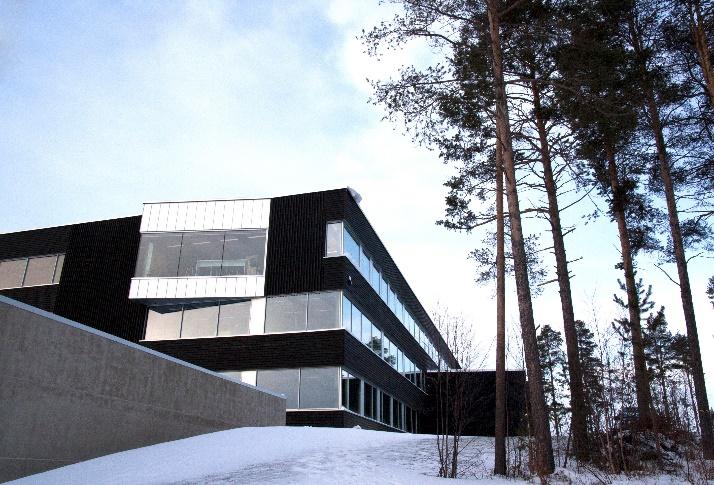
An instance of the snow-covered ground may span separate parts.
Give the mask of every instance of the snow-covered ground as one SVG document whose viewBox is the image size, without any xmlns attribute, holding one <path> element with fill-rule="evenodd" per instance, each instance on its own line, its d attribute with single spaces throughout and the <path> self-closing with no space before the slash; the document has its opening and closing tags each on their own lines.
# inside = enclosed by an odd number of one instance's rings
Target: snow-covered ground
<svg viewBox="0 0 714 485">
<path fill-rule="evenodd" d="M 10 483 L 27 485 L 32 484 L 122 484 L 346 484 L 434 484 L 455 483 L 435 477 L 438 469 L 434 436 L 402 434 L 352 429 L 281 427 L 242 428 L 208 434 L 109 455 L 24 478 Z M 496 479 L 491 474 L 493 463 L 493 440 L 489 438 L 469 438 L 462 461 L 467 476 L 457 483 L 523 483 L 517 480 Z M 598 483 L 593 477 L 571 475 L 563 481 L 573 483 Z M 668 483 L 670 479 L 647 480 L 648 483 Z"/>
</svg>

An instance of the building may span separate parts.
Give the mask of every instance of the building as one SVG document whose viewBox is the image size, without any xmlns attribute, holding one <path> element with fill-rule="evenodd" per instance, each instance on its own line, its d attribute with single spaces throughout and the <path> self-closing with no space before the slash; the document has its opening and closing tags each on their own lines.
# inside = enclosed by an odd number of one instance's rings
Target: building
<svg viewBox="0 0 714 485">
<path fill-rule="evenodd" d="M 202 367 L 227 374 L 241 381 L 284 394 L 287 399 L 287 423 L 417 431 L 426 404 L 425 373 L 442 365 L 458 368 L 458 363 L 359 207 L 359 196 L 349 188 L 266 199 L 146 203 L 141 216 L 0 235 L 0 293 Z"/>
</svg>

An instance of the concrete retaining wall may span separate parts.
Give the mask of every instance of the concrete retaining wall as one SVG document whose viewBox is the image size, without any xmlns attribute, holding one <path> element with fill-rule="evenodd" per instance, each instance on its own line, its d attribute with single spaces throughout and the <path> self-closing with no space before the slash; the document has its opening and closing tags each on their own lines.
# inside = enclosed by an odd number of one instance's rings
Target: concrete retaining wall
<svg viewBox="0 0 714 485">
<path fill-rule="evenodd" d="M 281 397 L 229 379 L 214 373 L 7 298 L 0 296 L 0 482 L 119 451 L 241 426 L 285 425 L 285 400 Z"/>
</svg>

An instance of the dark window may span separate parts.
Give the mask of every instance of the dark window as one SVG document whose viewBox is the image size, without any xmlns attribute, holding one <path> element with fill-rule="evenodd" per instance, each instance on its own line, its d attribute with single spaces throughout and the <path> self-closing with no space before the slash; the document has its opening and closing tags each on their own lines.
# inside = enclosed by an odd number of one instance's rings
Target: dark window
<svg viewBox="0 0 714 485">
<path fill-rule="evenodd" d="M 221 269 L 224 237 L 224 233 L 208 233 L 188 233 L 184 234 L 181 249 L 179 268 L 179 276 L 221 276 Z"/>
<path fill-rule="evenodd" d="M 267 298 L 266 303 L 265 333 L 296 331 L 304 331 L 306 328 L 308 295 L 305 294 L 284 296 Z"/>
<path fill-rule="evenodd" d="M 375 411 L 377 408 L 376 404 L 377 402 L 377 393 L 375 388 L 371 385 L 365 382 L 364 385 L 364 414 L 366 417 L 374 419 L 375 417 Z"/>
<path fill-rule="evenodd" d="M 181 334 L 181 338 L 215 337 L 217 332 L 219 305 L 215 304 L 199 304 L 185 305 Z"/>
<path fill-rule="evenodd" d="M 308 318 L 307 327 L 309 330 L 338 328 L 339 299 L 341 295 L 337 292 L 325 292 L 323 293 L 310 293 L 308 303 Z"/>
<path fill-rule="evenodd" d="M 352 411 L 356 413 L 360 413 L 361 393 L 361 380 L 353 376 L 350 376 L 349 385 L 349 404 L 348 408 Z"/>
<path fill-rule="evenodd" d="M 220 308 L 218 327 L 218 336 L 241 335 L 250 334 L 249 329 L 251 301 L 247 301 L 232 303 L 221 303 Z"/>
<path fill-rule="evenodd" d="M 402 403 L 393 398 L 392 403 L 392 425 L 396 428 L 402 429 Z"/>
<path fill-rule="evenodd" d="M 298 402 L 300 375 L 300 369 L 281 369 L 279 370 L 257 370 L 257 387 L 261 387 L 274 392 L 284 395 L 287 400 L 286 407 L 289 409 L 298 409 Z"/>
<path fill-rule="evenodd" d="M 137 260 L 136 271 L 135 273 L 137 277 L 174 277 L 178 275 L 178 271 L 182 234 L 142 234 Z"/>
<path fill-rule="evenodd" d="M 382 422 L 388 425 L 391 425 L 391 398 L 387 393 L 382 393 L 381 419 L 381 423 Z"/>
<path fill-rule="evenodd" d="M 264 275 L 265 250 L 266 246 L 266 230 L 247 230 L 226 233 L 222 264 L 221 275 Z"/>
<path fill-rule="evenodd" d="M 57 261 L 53 277 L 53 283 L 59 283 L 60 280 L 64 262 L 65 256 L 64 254 L 61 254 L 57 256 Z"/>
<path fill-rule="evenodd" d="M 410 407 L 406 406 L 405 409 L 405 427 L 406 431 L 411 433 L 414 432 L 413 426 L 412 411 Z"/>
<path fill-rule="evenodd" d="M 341 377 L 342 375 L 341 390 L 341 406 L 347 409 L 349 408 L 349 382 L 352 376 L 347 372 L 342 369 Z"/>
</svg>

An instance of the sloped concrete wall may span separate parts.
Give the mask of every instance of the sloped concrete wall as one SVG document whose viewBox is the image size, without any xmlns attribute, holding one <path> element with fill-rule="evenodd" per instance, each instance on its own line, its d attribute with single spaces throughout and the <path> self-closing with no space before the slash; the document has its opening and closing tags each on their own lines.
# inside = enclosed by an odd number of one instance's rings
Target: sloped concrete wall
<svg viewBox="0 0 714 485">
<path fill-rule="evenodd" d="M 269 426 L 285 424 L 285 398 L 229 379 L 214 373 L 7 298 L 0 296 L 0 482 L 119 451 L 241 426 Z"/>
</svg>

